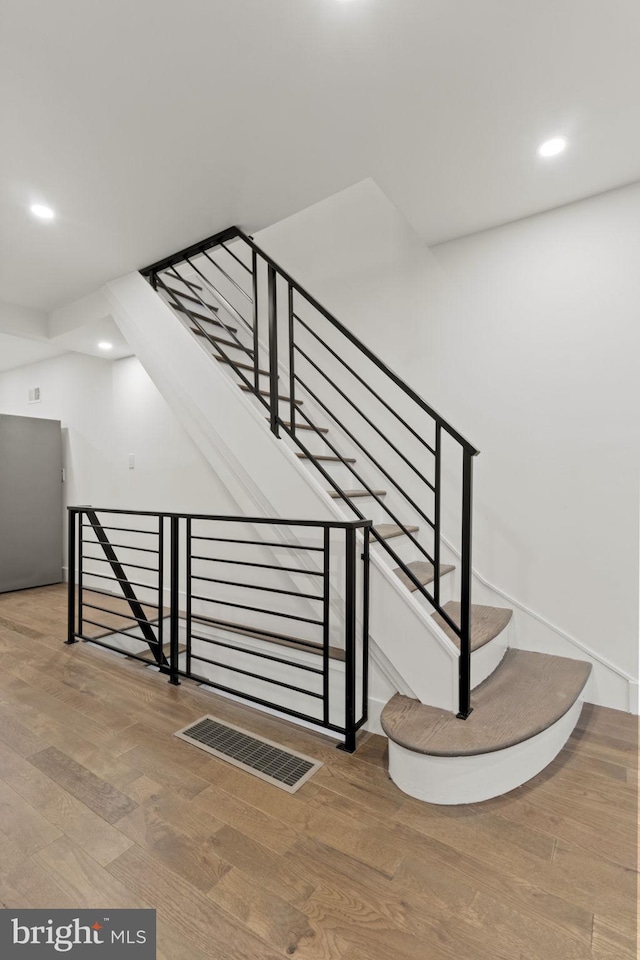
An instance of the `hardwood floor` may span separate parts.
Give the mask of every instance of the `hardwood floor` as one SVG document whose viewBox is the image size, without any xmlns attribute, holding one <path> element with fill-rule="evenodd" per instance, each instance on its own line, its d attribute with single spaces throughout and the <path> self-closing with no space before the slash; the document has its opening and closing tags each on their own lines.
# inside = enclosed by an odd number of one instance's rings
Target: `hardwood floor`
<svg viewBox="0 0 640 960">
<path fill-rule="evenodd" d="M 62 585 L 0 596 L 0 904 L 9 907 L 155 907 L 158 915 L 158 957 L 167 960 L 270 960 L 294 955 L 307 960 L 628 960 L 636 957 L 637 872 L 637 717 L 586 705 L 571 741 L 547 770 L 508 796 L 465 808 L 429 807 L 403 795 L 386 776 L 384 738 L 364 734 L 355 757 L 342 754 L 329 739 L 208 693 L 187 682 L 176 689 L 143 665 L 86 645 L 65 646 L 66 593 Z M 325 765 L 296 795 L 287 794 L 172 737 L 172 733 L 207 711 L 323 760 Z"/>
</svg>

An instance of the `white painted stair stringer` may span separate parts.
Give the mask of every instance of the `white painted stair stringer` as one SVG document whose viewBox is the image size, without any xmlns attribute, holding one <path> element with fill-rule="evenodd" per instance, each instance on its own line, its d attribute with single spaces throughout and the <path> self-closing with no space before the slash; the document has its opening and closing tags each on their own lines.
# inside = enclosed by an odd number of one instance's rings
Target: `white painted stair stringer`
<svg viewBox="0 0 640 960">
<path fill-rule="evenodd" d="M 118 327 L 166 401 L 238 504 L 239 513 L 287 518 L 344 519 L 345 514 L 286 445 L 275 441 L 263 414 L 201 347 L 141 275 L 134 273 L 109 283 L 103 288 Z M 379 652 L 379 668 L 391 667 L 387 674 L 398 690 L 425 703 L 451 710 L 457 709 L 457 649 L 392 572 L 392 568 L 372 551 L 370 579 L 371 594 L 370 631 L 373 641 L 372 658 Z"/>
</svg>

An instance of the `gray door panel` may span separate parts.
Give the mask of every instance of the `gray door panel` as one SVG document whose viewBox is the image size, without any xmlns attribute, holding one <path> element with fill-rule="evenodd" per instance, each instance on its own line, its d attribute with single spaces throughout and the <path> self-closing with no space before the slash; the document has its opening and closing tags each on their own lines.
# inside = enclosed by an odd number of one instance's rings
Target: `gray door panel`
<svg viewBox="0 0 640 960">
<path fill-rule="evenodd" d="M 61 473 L 62 468 L 61 423 L 57 421 L 0 414 L 0 592 L 60 582 L 62 578 L 62 496 Z"/>
</svg>

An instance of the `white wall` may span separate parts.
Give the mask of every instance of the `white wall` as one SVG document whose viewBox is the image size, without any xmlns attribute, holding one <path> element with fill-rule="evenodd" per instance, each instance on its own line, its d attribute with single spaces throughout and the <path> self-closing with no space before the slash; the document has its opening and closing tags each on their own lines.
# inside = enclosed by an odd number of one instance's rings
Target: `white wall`
<svg viewBox="0 0 640 960">
<path fill-rule="evenodd" d="M 92 504 L 96 506 L 154 510 L 234 513 L 237 509 L 235 502 L 183 429 L 136 358 L 129 358 L 113 362 L 73 353 L 0 374 L 0 413 L 59 419 L 63 429 L 63 461 L 66 473 L 65 504 Z M 28 388 L 36 385 L 41 386 L 42 402 L 28 405 Z M 128 455 L 135 454 L 135 469 L 129 470 Z"/>
<path fill-rule="evenodd" d="M 113 496 L 113 482 L 111 474 L 113 423 L 111 411 L 111 363 L 74 354 L 67 354 L 52 359 L 14 369 L 0 375 L 0 413 L 61 420 L 63 431 L 63 463 L 66 475 L 65 503 L 101 503 Z M 42 401 L 35 404 L 28 404 L 28 389 L 35 386 L 40 386 Z"/>
<path fill-rule="evenodd" d="M 473 418 L 477 422 L 477 439 L 485 454 L 478 463 L 479 483 L 476 564 L 492 580 L 631 673 L 637 674 L 638 604 L 638 481 L 640 440 L 640 184 L 436 248 L 431 250 L 460 303 L 449 324 L 439 326 L 439 358 L 445 367 L 457 360 L 464 372 L 470 400 L 481 398 Z M 453 391 L 443 386 L 449 402 L 454 403 Z"/>
<path fill-rule="evenodd" d="M 627 673 L 637 674 L 638 616 L 638 443 L 640 420 L 640 271 L 640 186 L 630 187 L 428 250 L 372 181 L 366 181 L 256 235 L 258 242 L 482 451 L 476 462 L 474 567 L 493 584 Z"/>
</svg>

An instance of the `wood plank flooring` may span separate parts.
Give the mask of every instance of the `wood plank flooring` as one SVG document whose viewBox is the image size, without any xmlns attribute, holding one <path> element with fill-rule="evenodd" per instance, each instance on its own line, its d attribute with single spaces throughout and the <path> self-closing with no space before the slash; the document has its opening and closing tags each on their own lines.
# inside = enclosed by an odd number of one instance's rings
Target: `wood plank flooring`
<svg viewBox="0 0 640 960">
<path fill-rule="evenodd" d="M 175 688 L 144 665 L 83 644 L 66 647 L 66 592 L 61 585 L 0 596 L 0 904 L 9 907 L 154 907 L 158 916 L 158 956 L 163 960 L 271 960 L 293 956 L 310 960 L 627 960 L 637 957 L 637 717 L 587 705 L 571 741 L 547 770 L 511 794 L 482 804 L 456 808 L 430 807 L 405 796 L 387 779 L 384 738 L 364 734 L 355 757 L 336 751 L 334 741 L 185 684 Z M 324 761 L 325 765 L 296 795 L 289 795 L 172 737 L 172 733 L 207 711 Z"/>
</svg>

